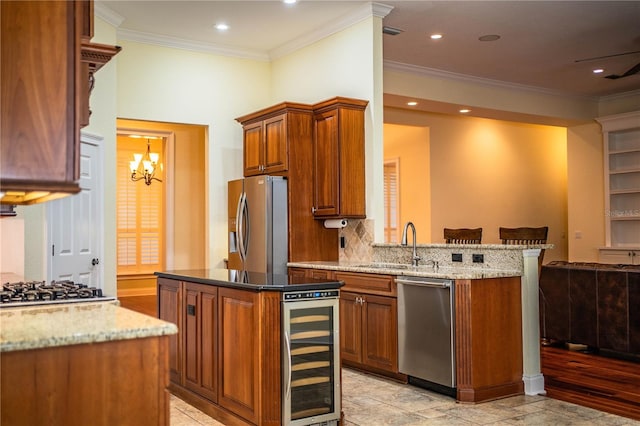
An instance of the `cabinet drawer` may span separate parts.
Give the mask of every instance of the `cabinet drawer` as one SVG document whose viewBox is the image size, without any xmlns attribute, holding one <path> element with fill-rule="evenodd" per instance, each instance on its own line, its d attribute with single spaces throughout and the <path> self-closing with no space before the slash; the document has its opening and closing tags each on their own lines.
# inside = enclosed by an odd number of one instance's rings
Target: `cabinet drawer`
<svg viewBox="0 0 640 426">
<path fill-rule="evenodd" d="M 397 288 L 393 276 L 373 274 L 354 273 L 344 272 L 336 272 L 335 277 L 338 280 L 344 281 L 345 285 L 341 290 L 352 291 L 390 296 L 397 296 Z"/>
</svg>

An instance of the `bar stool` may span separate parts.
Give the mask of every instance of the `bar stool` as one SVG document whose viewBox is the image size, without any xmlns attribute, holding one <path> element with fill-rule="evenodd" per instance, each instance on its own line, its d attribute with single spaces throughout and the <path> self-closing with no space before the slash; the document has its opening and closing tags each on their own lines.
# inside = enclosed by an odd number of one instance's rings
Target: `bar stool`
<svg viewBox="0 0 640 426">
<path fill-rule="evenodd" d="M 482 228 L 460 228 L 458 229 L 444 228 L 444 238 L 446 243 L 451 244 L 481 244 L 482 234 Z"/>
</svg>

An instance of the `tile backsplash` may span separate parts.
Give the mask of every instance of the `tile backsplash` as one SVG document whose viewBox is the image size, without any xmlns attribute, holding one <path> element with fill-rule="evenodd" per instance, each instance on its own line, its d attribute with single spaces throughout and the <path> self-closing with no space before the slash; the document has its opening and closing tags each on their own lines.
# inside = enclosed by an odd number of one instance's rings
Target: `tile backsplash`
<svg viewBox="0 0 640 426">
<path fill-rule="evenodd" d="M 345 247 L 339 249 L 339 260 L 342 262 L 361 262 L 366 263 L 371 261 L 373 252 L 374 230 L 374 221 L 370 219 L 349 219 L 346 227 L 342 228 L 339 233 L 340 239 L 344 238 Z"/>
</svg>

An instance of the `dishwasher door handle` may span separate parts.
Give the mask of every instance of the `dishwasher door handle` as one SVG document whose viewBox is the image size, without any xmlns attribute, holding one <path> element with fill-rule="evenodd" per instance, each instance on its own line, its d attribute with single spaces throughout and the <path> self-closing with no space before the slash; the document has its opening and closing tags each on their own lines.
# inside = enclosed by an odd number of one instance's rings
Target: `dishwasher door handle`
<svg viewBox="0 0 640 426">
<path fill-rule="evenodd" d="M 425 287 L 440 288 L 451 288 L 451 281 L 445 282 L 440 282 L 422 281 L 406 279 L 395 279 L 396 283 L 401 284 L 419 286 Z"/>
</svg>

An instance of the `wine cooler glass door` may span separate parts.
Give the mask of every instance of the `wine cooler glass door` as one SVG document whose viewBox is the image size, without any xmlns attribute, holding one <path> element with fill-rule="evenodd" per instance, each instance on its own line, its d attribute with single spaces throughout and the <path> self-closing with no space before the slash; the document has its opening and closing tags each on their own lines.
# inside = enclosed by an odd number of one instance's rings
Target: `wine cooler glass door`
<svg viewBox="0 0 640 426">
<path fill-rule="evenodd" d="M 330 424 L 340 418 L 340 389 L 338 317 L 338 298 L 317 300 L 290 302 L 283 302 L 284 351 L 283 362 L 284 379 L 283 412 L 285 425 L 297 426 L 321 423 Z"/>
</svg>

